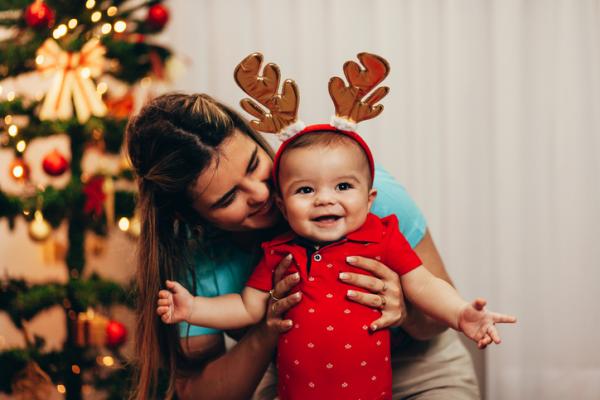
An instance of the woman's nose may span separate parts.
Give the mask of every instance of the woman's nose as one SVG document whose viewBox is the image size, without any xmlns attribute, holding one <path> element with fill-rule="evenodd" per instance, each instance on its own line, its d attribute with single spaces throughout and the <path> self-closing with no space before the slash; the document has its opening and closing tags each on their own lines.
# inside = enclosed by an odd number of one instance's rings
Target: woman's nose
<svg viewBox="0 0 600 400">
<path fill-rule="evenodd" d="M 268 184 L 268 182 L 256 179 L 249 179 L 244 185 L 248 195 L 248 204 L 252 206 L 259 205 L 263 203 L 269 199 L 271 190 Z"/>
</svg>

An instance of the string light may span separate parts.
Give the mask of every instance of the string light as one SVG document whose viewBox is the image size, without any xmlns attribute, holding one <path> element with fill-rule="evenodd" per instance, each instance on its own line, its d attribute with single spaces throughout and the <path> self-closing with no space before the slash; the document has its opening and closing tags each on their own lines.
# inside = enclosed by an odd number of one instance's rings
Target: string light
<svg viewBox="0 0 600 400">
<path fill-rule="evenodd" d="M 43 64 L 45 59 L 44 55 L 43 55 L 39 54 L 41 55 L 37 55 L 35 59 L 35 63 L 38 65 L 42 65 Z"/>
<path fill-rule="evenodd" d="M 74 18 L 68 21 L 68 25 L 69 29 L 74 29 L 78 24 L 78 20 Z"/>
<path fill-rule="evenodd" d="M 75 365 L 72 365 L 71 369 L 73 373 L 77 375 L 80 374 L 81 371 L 79 366 L 74 364 Z"/>
<path fill-rule="evenodd" d="M 110 6 L 107 10 L 107 15 L 111 17 L 115 16 L 117 13 L 117 7 L 115 6 Z"/>
<path fill-rule="evenodd" d="M 86 3 L 86 8 L 91 9 L 95 6 L 95 0 L 87 0 Z"/>
<path fill-rule="evenodd" d="M 13 124 L 14 125 L 10 125 L 8 129 L 8 133 L 11 137 L 15 137 L 18 133 L 18 128 L 17 126 Z"/>
<path fill-rule="evenodd" d="M 66 387 L 64 385 L 60 384 L 56 386 L 57 390 L 60 394 L 65 394 L 66 392 Z"/>
<path fill-rule="evenodd" d="M 111 32 L 112 28 L 111 24 L 109 23 L 104 23 L 101 28 L 101 32 L 106 35 L 107 34 Z"/>
<path fill-rule="evenodd" d="M 16 147 L 17 151 L 21 153 L 23 153 L 25 150 L 27 146 L 26 142 L 24 140 L 20 140 L 17 144 Z"/>
<path fill-rule="evenodd" d="M 121 20 L 115 22 L 114 27 L 115 32 L 120 33 L 124 32 L 125 31 L 127 26 L 125 22 Z"/>
<path fill-rule="evenodd" d="M 20 165 L 16 165 L 13 169 L 12 171 L 12 175 L 17 179 L 19 179 L 23 177 L 24 173 L 24 168 Z"/>
<path fill-rule="evenodd" d="M 102 360 L 102 361 L 105 366 L 110 366 L 114 365 L 114 359 L 110 356 L 104 356 Z"/>
<path fill-rule="evenodd" d="M 94 22 L 98 22 L 101 18 L 101 12 L 99 11 L 95 11 L 91 16 L 91 21 Z"/>
<path fill-rule="evenodd" d="M 10 125 L 11 124 L 13 119 L 12 115 L 9 114 L 4 117 L 4 121 L 6 125 Z"/>
<path fill-rule="evenodd" d="M 53 32 L 53 37 L 58 40 L 59 39 L 67 33 L 67 26 L 64 24 L 60 24 Z"/>
<path fill-rule="evenodd" d="M 11 91 L 7 93 L 7 99 L 9 102 L 13 101 L 15 97 L 15 92 L 13 91 Z"/>
<path fill-rule="evenodd" d="M 129 219 L 126 217 L 121 217 L 118 222 L 118 228 L 124 232 L 125 232 L 129 229 L 130 223 Z"/>
</svg>

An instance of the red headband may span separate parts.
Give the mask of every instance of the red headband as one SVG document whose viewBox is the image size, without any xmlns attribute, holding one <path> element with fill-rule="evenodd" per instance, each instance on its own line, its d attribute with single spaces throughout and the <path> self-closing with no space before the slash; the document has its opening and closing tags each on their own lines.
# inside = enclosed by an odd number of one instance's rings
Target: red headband
<svg viewBox="0 0 600 400">
<path fill-rule="evenodd" d="M 275 188 L 278 188 L 278 175 L 281 156 L 288 146 L 301 136 L 308 133 L 315 132 L 325 132 L 338 133 L 346 136 L 352 139 L 359 144 L 362 149 L 366 154 L 370 170 L 371 180 L 374 180 L 374 162 L 372 154 L 367 144 L 356 132 L 344 130 L 341 130 L 331 125 L 325 124 L 317 124 L 308 126 L 282 143 L 277 152 L 274 158 L 272 177 Z"/>
</svg>

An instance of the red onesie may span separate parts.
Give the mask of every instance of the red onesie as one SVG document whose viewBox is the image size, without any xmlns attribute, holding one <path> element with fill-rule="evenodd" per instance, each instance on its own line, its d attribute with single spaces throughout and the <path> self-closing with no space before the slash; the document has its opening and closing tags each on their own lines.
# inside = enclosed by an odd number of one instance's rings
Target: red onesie
<svg viewBox="0 0 600 400">
<path fill-rule="evenodd" d="M 274 269 L 289 252 L 293 255 L 293 261 L 287 273 L 300 272 L 301 281 L 295 288 L 303 293 L 303 300 L 288 312 L 286 317 L 294 321 L 294 327 L 280 337 L 277 357 L 279 397 L 283 400 L 294 399 L 360 399 L 364 400 L 391 399 L 391 375 L 389 330 L 380 330 L 374 333 L 369 330 L 370 323 L 379 317 L 380 311 L 358 304 L 347 299 L 346 294 L 349 289 L 362 290 L 339 281 L 339 273 L 344 271 L 368 274 L 365 270 L 351 266 L 345 260 L 347 256 L 362 256 L 379 260 L 402 276 L 422 263 L 399 230 L 396 216 L 392 215 L 381 219 L 370 213 L 362 227 L 336 242 L 319 247 L 290 231 L 262 245 L 265 254 L 246 285 L 266 292 L 272 288 L 272 277 Z"/>
</svg>

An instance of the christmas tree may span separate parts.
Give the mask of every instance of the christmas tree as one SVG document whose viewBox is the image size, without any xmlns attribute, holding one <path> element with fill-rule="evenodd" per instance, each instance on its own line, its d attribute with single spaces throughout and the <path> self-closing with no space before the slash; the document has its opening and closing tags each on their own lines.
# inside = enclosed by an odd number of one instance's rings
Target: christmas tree
<svg viewBox="0 0 600 400">
<path fill-rule="evenodd" d="M 25 347 L 4 349 L 0 353 L 0 391 L 22 399 L 48 399 L 48 388 L 65 394 L 67 399 L 80 399 L 94 387 L 112 399 L 127 398 L 131 373 L 120 348 L 128 335 L 122 323 L 107 319 L 105 311 L 116 305 L 132 306 L 131 290 L 96 274 L 86 273 L 85 239 L 92 233 L 97 237 L 107 235 L 114 223 L 135 236 L 140 227 L 135 215 L 135 197 L 131 171 L 124 161 L 118 171 L 83 171 L 81 160 L 90 148 L 107 153 L 121 154 L 124 130 L 133 106 L 133 93 L 130 89 L 117 97 L 110 92 L 115 87 L 132 88 L 162 76 L 171 51 L 151 42 L 152 36 L 163 29 L 170 16 L 162 1 L 38 0 L 0 0 L 0 23 L 5 34 L 0 42 L 0 143 L 4 150 L 15 152 L 8 173 L 18 183 L 18 193 L 0 190 L 0 218 L 6 218 L 12 230 L 17 218 L 25 218 L 32 241 L 44 242 L 59 225 L 67 224 L 68 240 L 64 262 L 68 277 L 65 282 L 50 282 L 31 284 L 21 278 L 6 276 L 0 277 L 0 310 L 5 311 L 24 337 Z M 26 324 L 40 312 L 58 305 L 64 309 L 67 336 L 61 349 L 49 351 L 44 347 L 44 337 L 31 337 Z M 50 149 L 43 159 L 43 170 L 50 178 L 50 184 L 41 185 L 30 176 L 30 169 L 25 156 L 31 140 L 58 134 L 68 135 L 70 154 Z M 39 75 L 45 91 L 38 96 L 28 96 L 2 88 L 2 80 L 25 75 Z M 51 184 L 53 177 L 63 177 L 71 173 L 67 185 L 59 188 Z M 100 349 L 112 355 L 100 357 Z"/>
</svg>

